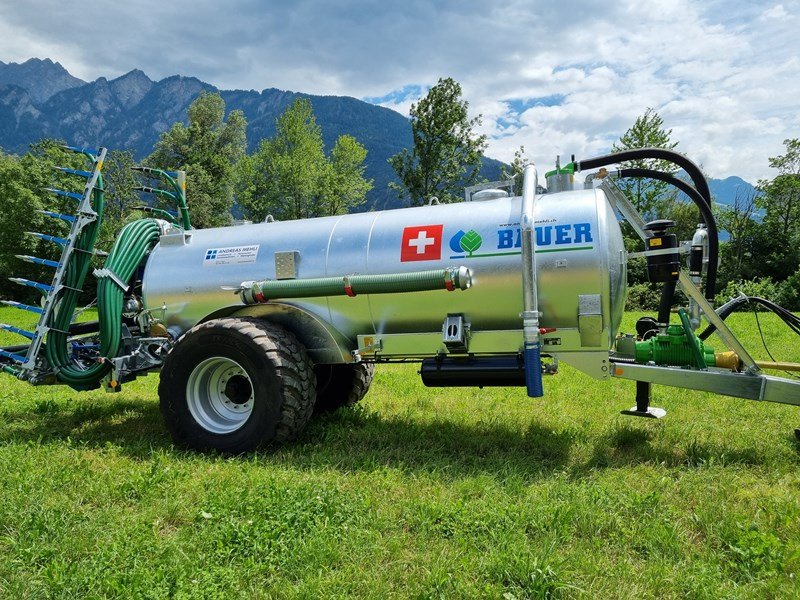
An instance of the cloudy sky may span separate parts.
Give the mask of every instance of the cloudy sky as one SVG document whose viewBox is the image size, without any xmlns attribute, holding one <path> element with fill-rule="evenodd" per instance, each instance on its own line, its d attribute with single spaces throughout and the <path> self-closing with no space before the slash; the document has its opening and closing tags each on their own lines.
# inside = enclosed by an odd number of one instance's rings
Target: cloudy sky
<svg viewBox="0 0 800 600">
<path fill-rule="evenodd" d="M 40 0 L 0 0 L 0 60 L 20 62 L 33 56 L 53 58 L 81 79 L 111 78 L 140 67 L 154 80 L 174 74 L 194 75 L 221 88 L 263 89 L 273 87 L 311 93 L 354 96 L 404 112 L 440 77 L 451 76 L 461 83 L 473 114 L 483 114 L 482 131 L 490 137 L 488 155 L 507 161 L 521 144 L 542 168 L 551 168 L 556 154 L 584 158 L 606 151 L 648 106 L 658 110 L 682 150 L 717 178 L 737 174 L 751 181 L 773 175 L 766 158 L 782 153 L 782 140 L 800 135 L 800 0 L 765 1 L 679 0 L 562 1 L 524 0 L 395 1 L 249 0 L 223 2 L 204 0 L 142 0 L 135 2 Z"/>
</svg>

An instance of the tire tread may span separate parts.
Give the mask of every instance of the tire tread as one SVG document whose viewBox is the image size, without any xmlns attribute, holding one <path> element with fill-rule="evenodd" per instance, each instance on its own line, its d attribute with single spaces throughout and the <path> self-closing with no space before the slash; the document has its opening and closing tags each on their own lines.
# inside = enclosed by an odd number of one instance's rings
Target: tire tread
<svg viewBox="0 0 800 600">
<path fill-rule="evenodd" d="M 231 334 L 245 337 L 261 351 L 274 366 L 282 393 L 282 403 L 274 437 L 266 442 L 271 446 L 275 447 L 295 439 L 305 427 L 312 416 L 316 397 L 314 368 L 304 347 L 292 333 L 274 324 L 254 318 L 220 318 L 201 323 L 186 331 L 178 340 L 173 348 L 206 330 L 215 329 L 229 330 Z M 168 394 L 168 385 L 162 377 L 159 383 L 159 394 L 162 399 L 161 405 L 168 427 L 176 439 L 185 441 L 187 437 L 176 414 Z M 164 363 L 164 369 L 169 368 L 170 353 Z"/>
</svg>

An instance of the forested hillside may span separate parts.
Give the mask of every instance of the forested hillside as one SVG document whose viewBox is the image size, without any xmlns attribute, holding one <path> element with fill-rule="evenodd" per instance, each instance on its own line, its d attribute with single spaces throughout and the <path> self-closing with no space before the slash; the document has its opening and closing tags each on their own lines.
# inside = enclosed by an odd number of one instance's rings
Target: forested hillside
<svg viewBox="0 0 800 600">
<path fill-rule="evenodd" d="M 113 149 L 130 149 L 138 159 L 151 153 L 160 135 L 178 121 L 185 121 L 187 108 L 202 91 L 218 91 L 215 87 L 192 77 L 173 76 L 154 82 L 138 69 L 112 80 L 104 78 L 88 83 L 72 77 L 60 64 L 45 60 L 32 59 L 21 65 L 0 63 L 0 148 L 7 152 L 24 153 L 30 144 L 44 138 L 64 139 L 72 144 L 93 146 L 100 144 Z M 317 120 L 322 127 L 324 142 L 329 150 L 340 135 L 351 135 L 367 148 L 366 176 L 374 181 L 374 186 L 361 210 L 399 207 L 397 196 L 387 185 L 396 177 L 387 159 L 412 143 L 409 120 L 395 111 L 350 97 L 332 96 L 314 96 L 269 88 L 259 92 L 252 90 L 219 90 L 228 112 L 241 109 L 248 121 L 247 135 L 248 149 L 252 151 L 260 141 L 275 134 L 275 121 L 296 98 L 305 97 L 311 100 Z M 490 179 L 499 177 L 501 162 L 490 159 L 484 159 L 483 175 Z"/>
</svg>

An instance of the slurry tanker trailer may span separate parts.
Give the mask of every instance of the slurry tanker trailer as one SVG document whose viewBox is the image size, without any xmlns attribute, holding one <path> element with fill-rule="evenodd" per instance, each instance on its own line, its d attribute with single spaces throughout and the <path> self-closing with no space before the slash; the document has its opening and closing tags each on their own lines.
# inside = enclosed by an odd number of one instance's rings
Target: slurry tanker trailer
<svg viewBox="0 0 800 600">
<path fill-rule="evenodd" d="M 176 442 L 191 448 L 236 453 L 289 441 L 305 427 L 313 413 L 355 403 L 368 391 L 376 364 L 416 360 L 426 386 L 520 386 L 532 397 L 543 396 L 543 374 L 555 374 L 561 361 L 596 379 L 622 378 L 635 381 L 635 406 L 624 414 L 657 419 L 665 412 L 649 405 L 652 384 L 708 391 L 730 396 L 800 405 L 800 381 L 764 374 L 764 369 L 796 369 L 798 365 L 756 362 L 723 321 L 743 297 L 713 309 L 718 259 L 718 236 L 708 186 L 700 170 L 683 155 L 660 149 L 641 149 L 569 163 L 547 174 L 547 194 L 539 187 L 535 166 L 525 167 L 521 196 L 513 196 L 513 181 L 467 188 L 465 202 L 281 222 L 248 223 L 211 229 L 192 229 L 182 173 L 138 168 L 144 176 L 162 179 L 169 188 L 137 188 L 175 202 L 175 212 L 149 208 L 154 215 L 125 225 L 100 268 L 94 267 L 95 243 L 106 205 L 102 167 L 106 149 L 71 148 L 86 158 L 86 169 L 60 169 L 85 184 L 82 193 L 51 189 L 53 193 L 74 199 L 75 214 L 45 213 L 70 225 L 67 235 L 31 234 L 60 247 L 60 258 L 19 257 L 56 271 L 50 284 L 13 277 L 13 281 L 42 293 L 40 304 L 5 303 L 40 315 L 32 332 L 5 323 L 1 327 L 26 338 L 25 343 L 0 349 L 2 371 L 34 385 L 63 384 L 76 390 L 105 389 L 118 392 L 124 383 L 148 371 L 160 370 L 159 397 L 164 420 Z M 700 224 L 692 240 L 680 243 L 666 220 L 645 221 L 614 182 L 619 177 L 648 177 L 666 181 L 685 193 L 697 206 Z M 663 287 L 658 315 L 641 319 L 632 334 L 619 333 L 626 295 L 627 254 L 619 225 L 623 218 L 644 241 L 649 278 Z M 615 163 L 648 158 L 673 161 L 689 175 L 690 183 L 661 172 L 642 169 L 605 170 Z M 96 278 L 98 320 L 75 322 L 76 307 L 90 276 Z M 771 309 L 800 334 L 800 318 L 764 299 L 748 299 Z M 675 287 L 681 288 L 689 302 L 673 314 Z M 572 190 L 576 172 L 591 171 L 580 190 Z M 711 348 L 707 338 L 715 331 L 725 347 Z"/>
</svg>

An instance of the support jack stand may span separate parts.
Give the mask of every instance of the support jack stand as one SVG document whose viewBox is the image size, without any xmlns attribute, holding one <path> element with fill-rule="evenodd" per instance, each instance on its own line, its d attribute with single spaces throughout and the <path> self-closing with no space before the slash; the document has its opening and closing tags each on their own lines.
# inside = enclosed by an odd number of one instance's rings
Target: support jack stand
<svg viewBox="0 0 800 600">
<path fill-rule="evenodd" d="M 666 414 L 666 410 L 661 408 L 654 407 L 650 407 L 645 411 L 640 411 L 635 407 L 630 408 L 632 409 L 620 411 L 622 415 L 646 418 L 657 419 L 663 418 Z"/>
<path fill-rule="evenodd" d="M 633 416 L 645 418 L 659 419 L 667 415 L 665 409 L 649 406 L 650 399 L 651 385 L 649 382 L 636 381 L 636 405 L 630 409 L 621 411 L 621 414 L 628 416 Z"/>
</svg>

